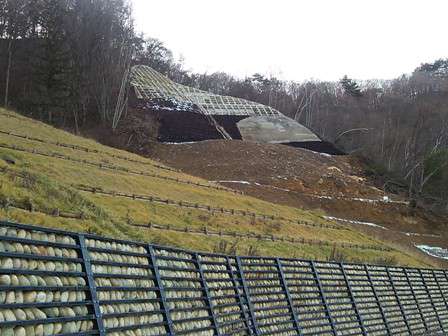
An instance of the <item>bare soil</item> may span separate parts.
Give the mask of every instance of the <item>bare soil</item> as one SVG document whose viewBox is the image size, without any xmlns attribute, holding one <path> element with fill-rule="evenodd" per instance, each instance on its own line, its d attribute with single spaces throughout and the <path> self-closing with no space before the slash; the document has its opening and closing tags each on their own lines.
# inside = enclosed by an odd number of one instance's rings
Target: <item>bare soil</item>
<svg viewBox="0 0 448 336">
<path fill-rule="evenodd" d="M 385 196 L 398 201 L 405 201 L 404 195 L 386 193 L 382 188 L 381 181 L 370 175 L 361 161 L 354 156 L 332 156 L 303 149 L 280 145 L 238 141 L 213 140 L 187 144 L 163 144 L 153 143 L 140 149 L 143 154 L 159 160 L 184 172 L 214 181 L 220 181 L 225 186 L 244 191 L 246 194 L 272 202 L 307 209 L 320 210 L 324 215 L 377 224 L 397 232 L 440 235 L 440 238 L 399 235 L 393 239 L 422 243 L 427 242 L 433 244 L 438 242 L 438 246 L 447 246 L 448 231 L 446 218 L 421 208 L 412 208 L 408 205 L 404 204 L 377 202 L 368 202 L 367 199 L 380 200 Z M 353 200 L 349 198 L 360 198 L 366 201 Z M 326 195 L 332 198 L 321 198 Z M 362 224 L 352 224 L 357 227 Z"/>
</svg>

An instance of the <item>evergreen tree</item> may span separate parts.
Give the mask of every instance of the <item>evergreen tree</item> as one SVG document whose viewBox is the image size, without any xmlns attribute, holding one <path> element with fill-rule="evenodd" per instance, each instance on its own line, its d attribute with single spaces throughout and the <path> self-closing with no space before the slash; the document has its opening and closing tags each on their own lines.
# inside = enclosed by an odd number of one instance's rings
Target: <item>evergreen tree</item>
<svg viewBox="0 0 448 336">
<path fill-rule="evenodd" d="M 354 97 L 361 97 L 362 93 L 360 88 L 356 81 L 352 79 L 348 78 L 346 74 L 340 81 L 345 93 L 350 95 Z"/>
</svg>

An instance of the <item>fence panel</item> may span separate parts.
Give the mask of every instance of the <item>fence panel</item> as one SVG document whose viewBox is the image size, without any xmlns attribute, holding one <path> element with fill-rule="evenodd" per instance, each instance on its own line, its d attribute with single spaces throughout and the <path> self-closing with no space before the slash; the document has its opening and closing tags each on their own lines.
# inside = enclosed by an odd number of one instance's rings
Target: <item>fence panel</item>
<svg viewBox="0 0 448 336">
<path fill-rule="evenodd" d="M 11 336 L 44 335 L 80 336 L 85 335 L 113 336 L 226 335 L 246 336 L 269 335 L 379 336 L 394 335 L 445 335 L 448 330 L 448 274 L 446 270 L 408 268 L 322 262 L 294 259 L 258 257 L 238 257 L 206 253 L 201 253 L 134 242 L 110 239 L 92 235 L 74 233 L 0 221 L 0 335 Z"/>
<path fill-rule="evenodd" d="M 162 308 L 159 289 L 155 283 L 155 277 L 149 254 L 145 245 L 136 243 L 115 241 L 92 236 L 86 236 L 86 245 L 90 259 L 93 275 L 104 327 L 107 335 L 118 335 L 139 330 L 144 334 L 162 335 L 167 334 L 167 325 Z"/>
<path fill-rule="evenodd" d="M 294 318 L 290 308 L 287 296 L 283 288 L 281 277 L 277 264 L 276 258 L 257 258 L 245 257 L 241 259 L 241 266 L 244 274 L 250 302 L 253 308 L 254 317 L 261 335 L 299 335 L 294 323 Z"/>
<path fill-rule="evenodd" d="M 428 285 L 433 297 L 433 302 L 436 309 L 441 322 L 443 331 L 448 333 L 448 301 L 446 296 L 444 296 L 444 292 L 443 288 L 447 286 L 447 280 L 444 276 L 444 272 L 439 270 L 431 270 L 433 277 L 433 282 Z"/>
<path fill-rule="evenodd" d="M 247 307 L 243 302 L 243 294 L 239 280 L 235 273 L 235 261 L 231 258 L 224 256 L 201 254 L 201 263 L 203 270 L 205 281 L 207 285 L 210 299 L 212 303 L 215 318 L 218 328 L 217 332 L 221 335 L 252 335 L 252 325 L 247 313 Z"/>
<path fill-rule="evenodd" d="M 368 266 L 368 268 L 373 285 L 378 296 L 379 302 L 382 308 L 391 335 L 409 335 L 410 331 L 405 317 L 403 308 L 394 283 L 392 280 L 391 275 L 387 267 L 377 266 Z"/>
<path fill-rule="evenodd" d="M 299 325 L 301 329 L 302 335 L 324 335 L 326 336 L 335 335 L 334 327 L 325 302 L 321 289 L 319 280 L 314 271 L 313 263 L 308 261 L 285 259 L 281 259 L 282 268 L 284 273 L 285 281 L 289 289 L 292 303 L 299 321 Z"/>
<path fill-rule="evenodd" d="M 427 270 L 413 269 L 411 270 L 407 270 L 407 272 L 412 272 L 417 279 L 421 279 L 420 285 L 416 292 L 416 296 L 420 306 L 421 311 L 423 315 L 424 320 L 428 330 L 438 330 L 443 333 L 443 325 L 436 306 L 439 300 L 435 295 L 435 291 L 433 285 L 434 278 L 433 275 L 432 270 Z M 415 283 L 411 279 L 411 283 Z"/>
<path fill-rule="evenodd" d="M 179 335 L 216 335 L 217 328 L 214 317 L 214 313 L 208 295 L 208 291 L 204 284 L 204 280 L 199 267 L 197 254 L 195 253 L 173 249 L 158 247 L 154 247 L 156 262 L 165 294 L 166 300 L 173 325 L 174 334 Z"/>
<path fill-rule="evenodd" d="M 318 262 L 314 264 L 320 280 L 322 292 L 325 297 L 328 310 L 334 324 L 334 328 L 338 336 L 339 335 L 363 335 L 363 327 L 361 326 L 360 319 L 357 313 L 356 307 L 353 302 L 351 290 L 348 285 L 343 268 L 341 268 L 339 264 L 331 263 Z"/>
<path fill-rule="evenodd" d="M 76 234 L 62 233 L 57 233 L 44 229 L 37 229 L 20 225 L 0 225 L 0 314 L 2 318 L 0 325 L 0 335 L 30 335 L 73 334 L 94 335 L 99 334 L 98 327 L 83 262 L 81 250 Z"/>
<path fill-rule="evenodd" d="M 365 335 L 379 336 L 388 335 L 387 322 L 384 317 L 381 310 L 376 293 L 373 288 L 371 280 L 365 265 L 356 265 L 348 264 L 343 266 L 347 280 L 351 288 L 352 297 L 355 305 L 356 305 L 356 311 L 359 316 L 359 320 L 362 330 L 362 334 Z"/>
</svg>

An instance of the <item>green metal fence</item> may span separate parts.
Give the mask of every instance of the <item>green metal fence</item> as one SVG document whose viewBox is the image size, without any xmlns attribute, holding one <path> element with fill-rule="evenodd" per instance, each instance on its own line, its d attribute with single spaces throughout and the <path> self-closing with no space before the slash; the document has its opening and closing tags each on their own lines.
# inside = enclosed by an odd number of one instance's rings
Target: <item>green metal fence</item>
<svg viewBox="0 0 448 336">
<path fill-rule="evenodd" d="M 88 234 L 80 234 L 0 221 L 0 335 L 63 335 L 67 336 L 86 335 L 334 335 L 446 335 L 448 331 L 448 279 L 446 270 L 406 268 L 264 257 L 243 257 L 195 252 L 135 242 L 110 239 Z"/>
</svg>

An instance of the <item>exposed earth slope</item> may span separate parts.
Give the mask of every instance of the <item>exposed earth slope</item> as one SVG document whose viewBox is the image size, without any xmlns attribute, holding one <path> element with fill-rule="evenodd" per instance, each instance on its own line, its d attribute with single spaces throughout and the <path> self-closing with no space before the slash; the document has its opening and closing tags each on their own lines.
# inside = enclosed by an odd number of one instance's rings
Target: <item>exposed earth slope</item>
<svg viewBox="0 0 448 336">
<path fill-rule="evenodd" d="M 319 212 L 326 216 L 352 221 L 339 221 L 354 229 L 391 242 L 406 250 L 416 250 L 415 245 L 426 245 L 446 247 L 448 243 L 447 219 L 419 208 L 411 208 L 406 200 L 398 195 L 386 194 L 376 180 L 368 174 L 366 168 L 357 158 L 350 156 L 334 156 L 286 146 L 237 141 L 206 141 L 188 144 L 154 144 L 145 148 L 147 154 L 183 171 L 242 191 L 246 194 L 271 202 Z"/>
</svg>

